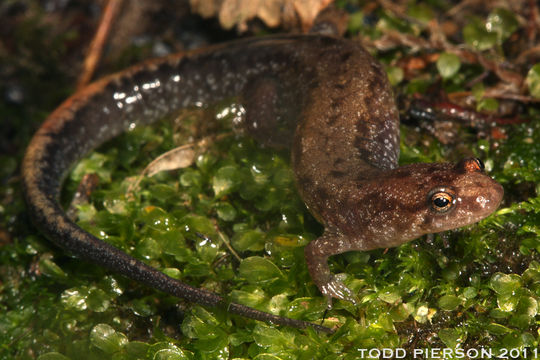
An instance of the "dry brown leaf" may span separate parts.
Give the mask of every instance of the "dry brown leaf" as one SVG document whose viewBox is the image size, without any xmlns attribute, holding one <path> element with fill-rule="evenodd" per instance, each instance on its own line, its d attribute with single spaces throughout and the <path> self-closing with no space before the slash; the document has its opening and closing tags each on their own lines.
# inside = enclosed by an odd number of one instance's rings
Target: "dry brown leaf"
<svg viewBox="0 0 540 360">
<path fill-rule="evenodd" d="M 133 181 L 129 186 L 126 192 L 128 198 L 134 197 L 133 193 L 139 189 L 140 183 L 144 177 L 151 177 L 161 172 L 186 168 L 193 164 L 197 156 L 203 153 L 217 140 L 223 139 L 231 135 L 231 133 L 224 133 L 214 136 L 208 136 L 196 142 L 182 145 L 166 152 L 162 154 L 150 162 L 142 172 Z"/>
<path fill-rule="evenodd" d="M 304 31 L 309 30 L 316 16 L 334 0 L 190 0 L 192 11 L 206 18 L 213 17 L 218 17 L 221 25 L 228 30 L 235 27 L 241 32 L 247 30 L 247 22 L 257 17 L 269 27 L 276 27 L 281 25 L 288 28 L 299 27 Z"/>
</svg>

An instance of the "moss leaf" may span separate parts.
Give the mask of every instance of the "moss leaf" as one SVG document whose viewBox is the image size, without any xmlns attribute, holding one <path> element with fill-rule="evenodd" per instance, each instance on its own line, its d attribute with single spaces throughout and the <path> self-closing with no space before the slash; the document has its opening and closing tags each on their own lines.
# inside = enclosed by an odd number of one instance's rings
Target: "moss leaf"
<svg viewBox="0 0 540 360">
<path fill-rule="evenodd" d="M 256 256 L 252 256 L 243 260 L 239 267 L 239 275 L 244 278 L 249 282 L 253 284 L 262 284 L 270 282 L 283 277 L 282 273 L 277 266 L 270 261 L 264 258 Z"/>
<path fill-rule="evenodd" d="M 442 53 L 439 57 L 436 64 L 438 70 L 440 74 L 443 78 L 449 78 L 453 76 L 457 73 L 460 68 L 461 64 L 459 57 L 457 55 L 450 53 Z"/>
<path fill-rule="evenodd" d="M 529 90 L 530 95 L 536 98 L 540 98 L 540 63 L 537 63 L 530 69 L 525 80 Z"/>
<path fill-rule="evenodd" d="M 498 38 L 498 42 L 501 43 L 510 37 L 510 35 L 516 31 L 519 24 L 515 14 L 505 9 L 499 8 L 492 11 L 488 16 L 486 23 L 486 28 L 489 32 L 493 32 L 497 34 Z"/>
<path fill-rule="evenodd" d="M 499 272 L 494 274 L 490 280 L 490 287 L 498 294 L 504 296 L 513 294 L 515 291 L 521 287 L 521 279 L 518 275 L 512 274 L 504 274 Z"/>
<path fill-rule="evenodd" d="M 118 332 L 108 324 L 103 324 L 103 323 L 95 326 L 92 330 L 90 336 L 90 342 L 96 347 L 108 354 L 112 354 L 121 350 L 128 342 L 127 337 L 122 333 Z"/>
<path fill-rule="evenodd" d="M 452 295 L 445 295 L 440 298 L 438 303 L 440 308 L 444 310 L 450 311 L 454 310 L 461 304 L 461 300 L 456 296 Z"/>
<path fill-rule="evenodd" d="M 462 343 L 462 340 L 458 331 L 454 329 L 443 329 L 439 331 L 438 335 L 442 342 L 449 348 L 454 349 L 461 343 Z"/>
<path fill-rule="evenodd" d="M 229 165 L 223 167 L 219 169 L 215 175 L 212 180 L 212 185 L 214 193 L 217 198 L 229 193 L 235 189 L 240 182 L 240 175 L 238 168 L 235 166 Z"/>
</svg>

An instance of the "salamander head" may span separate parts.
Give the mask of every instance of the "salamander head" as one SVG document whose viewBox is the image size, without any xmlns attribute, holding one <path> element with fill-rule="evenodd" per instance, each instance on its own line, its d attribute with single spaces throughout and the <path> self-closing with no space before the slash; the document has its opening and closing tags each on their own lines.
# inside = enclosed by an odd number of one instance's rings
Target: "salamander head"
<svg viewBox="0 0 540 360">
<path fill-rule="evenodd" d="M 503 197 L 504 191 L 501 185 L 492 179 L 484 173 L 484 166 L 480 159 L 470 158 L 463 160 L 454 167 L 453 172 L 455 177 L 449 183 L 448 187 L 435 187 L 429 191 L 427 198 L 428 207 L 432 215 L 426 217 L 425 223 L 430 233 L 439 229 L 446 230 L 463 226 L 477 222 L 488 216 L 497 209 Z"/>
<path fill-rule="evenodd" d="M 435 233 L 457 228 L 477 222 L 487 217 L 498 208 L 504 193 L 502 186 L 485 174 L 483 164 L 479 159 L 467 158 L 456 164 L 447 163 L 415 164 L 400 167 L 382 174 L 379 178 L 360 187 L 361 195 L 350 203 L 350 207 L 356 207 L 356 215 L 339 224 L 339 228 L 343 233 L 351 235 L 362 235 L 364 239 L 363 248 L 368 249 L 396 246 L 429 233 Z"/>
<path fill-rule="evenodd" d="M 417 164 L 400 168 L 396 172 L 408 173 L 408 179 L 404 181 L 405 188 L 409 184 L 416 189 L 408 191 L 413 197 L 407 207 L 409 223 L 409 229 L 402 228 L 412 238 L 429 233 L 434 233 L 457 228 L 478 222 L 488 216 L 497 209 L 503 197 L 504 191 L 502 186 L 484 173 L 484 166 L 480 159 L 472 158 L 467 158 L 456 164 Z"/>
</svg>

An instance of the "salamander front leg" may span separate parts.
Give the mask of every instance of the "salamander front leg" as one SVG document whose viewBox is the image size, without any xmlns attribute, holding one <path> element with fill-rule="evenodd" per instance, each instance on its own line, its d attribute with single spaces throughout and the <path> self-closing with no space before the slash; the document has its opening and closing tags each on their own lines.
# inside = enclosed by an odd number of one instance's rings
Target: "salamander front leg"
<svg viewBox="0 0 540 360">
<path fill-rule="evenodd" d="M 332 308 L 332 298 L 335 298 L 348 301 L 354 304 L 357 304 L 357 299 L 350 289 L 345 286 L 340 279 L 331 273 L 328 264 L 328 257 L 337 254 L 356 249 L 350 248 L 350 242 L 343 236 L 334 234 L 330 232 L 325 232 L 321 237 L 309 243 L 305 248 L 305 256 L 308 269 L 312 279 L 322 293 L 326 296 L 328 304 L 328 308 Z"/>
</svg>

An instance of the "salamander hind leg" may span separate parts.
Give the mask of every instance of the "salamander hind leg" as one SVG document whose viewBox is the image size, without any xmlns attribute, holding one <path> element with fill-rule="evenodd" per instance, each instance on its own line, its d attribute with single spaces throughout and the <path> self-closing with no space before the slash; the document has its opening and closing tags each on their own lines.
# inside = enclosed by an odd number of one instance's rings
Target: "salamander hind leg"
<svg viewBox="0 0 540 360">
<path fill-rule="evenodd" d="M 354 249 L 350 247 L 350 242 L 343 236 L 326 231 L 322 236 L 308 244 L 305 249 L 305 257 L 308 269 L 312 279 L 322 293 L 326 296 L 328 304 L 328 308 L 332 308 L 332 298 L 335 298 L 348 301 L 354 304 L 357 304 L 357 298 L 349 288 L 335 275 L 331 273 L 328 264 L 328 257 L 332 255 L 349 251 Z"/>
</svg>

